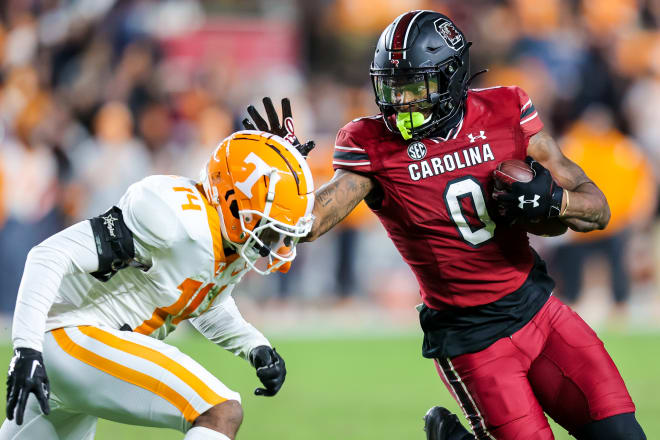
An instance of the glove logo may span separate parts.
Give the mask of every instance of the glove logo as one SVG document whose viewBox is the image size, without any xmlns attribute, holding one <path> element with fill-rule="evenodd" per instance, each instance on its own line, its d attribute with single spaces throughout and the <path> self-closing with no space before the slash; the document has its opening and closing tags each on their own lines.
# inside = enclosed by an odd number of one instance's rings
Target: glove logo
<svg viewBox="0 0 660 440">
<path fill-rule="evenodd" d="M 31 378 L 33 377 L 36 370 L 41 364 L 40 364 L 39 360 L 34 360 L 32 364 L 30 375 L 29 377 Z"/>
<path fill-rule="evenodd" d="M 10 363 L 7 381 L 7 397 L 6 412 L 8 420 L 15 420 L 17 425 L 22 425 L 27 401 L 30 394 L 34 394 L 39 404 L 41 411 L 46 415 L 50 413 L 49 396 L 49 383 L 44 366 L 41 352 L 33 349 L 19 347 L 14 350 L 14 355 Z"/>
<path fill-rule="evenodd" d="M 538 194 L 535 194 L 533 199 L 527 200 L 525 199 L 523 195 L 519 196 L 518 200 L 519 200 L 518 208 L 522 210 L 523 209 L 524 209 L 525 204 L 531 203 L 533 208 L 535 208 L 539 206 L 538 199 L 539 201 L 540 197 Z"/>
<path fill-rule="evenodd" d="M 421 160 L 426 156 L 427 152 L 427 148 L 424 143 L 417 141 L 412 143 L 408 146 L 407 151 L 409 157 L 414 160 Z"/>
<path fill-rule="evenodd" d="M 294 130 L 294 126 L 292 117 L 287 117 L 283 120 L 283 124 L 287 134 L 284 137 L 285 141 L 286 140 L 293 145 L 295 145 L 296 141 L 298 141 L 295 135 Z"/>
<path fill-rule="evenodd" d="M 282 98 L 282 126 L 280 126 L 279 119 L 274 107 L 272 101 L 269 97 L 265 97 L 263 101 L 269 123 L 266 121 L 252 105 L 248 106 L 247 110 L 252 120 L 246 118 L 241 122 L 246 130 L 258 130 L 280 136 L 294 146 L 305 159 L 308 154 L 315 146 L 315 141 L 309 141 L 302 145 L 295 135 L 290 102 L 288 98 Z"/>
</svg>

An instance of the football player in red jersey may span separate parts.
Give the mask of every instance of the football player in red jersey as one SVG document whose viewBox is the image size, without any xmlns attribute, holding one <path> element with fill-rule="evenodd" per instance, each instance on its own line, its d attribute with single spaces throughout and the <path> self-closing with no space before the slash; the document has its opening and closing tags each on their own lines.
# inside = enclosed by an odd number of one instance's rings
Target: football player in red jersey
<svg viewBox="0 0 660 440">
<path fill-rule="evenodd" d="M 578 315 L 551 294 L 554 286 L 543 262 L 529 245 L 526 230 L 532 225 L 559 233 L 569 228 L 583 232 L 606 227 L 610 214 L 605 196 L 577 165 L 566 158 L 546 132 L 530 98 L 519 87 L 469 88 L 469 41 L 449 18 L 433 11 L 412 11 L 401 15 L 384 30 L 377 44 L 370 73 L 380 114 L 348 122 L 337 135 L 333 164 L 336 171 L 332 180 L 315 192 L 315 224 L 307 240 L 312 241 L 341 221 L 363 198 L 378 217 L 401 254 L 416 275 L 424 303 L 419 312 L 424 335 L 423 356 L 434 359 L 440 377 L 461 406 L 476 439 L 553 439 L 544 411 L 578 439 L 645 439 L 644 433 L 635 418 L 635 408 L 619 372 L 596 334 Z M 492 199 L 493 171 L 500 162 L 510 159 L 527 159 L 536 175 L 529 183 L 513 183 L 509 192 Z M 427 435 L 430 440 L 466 438 L 465 428 L 443 432 L 443 424 L 429 418 L 439 411 L 429 411 Z M 251 105 L 248 110 L 259 129 L 279 131 L 292 125 L 291 121 L 280 128 L 271 103 L 265 100 L 270 127 Z M 255 127 L 246 119 L 247 128 Z"/>
</svg>

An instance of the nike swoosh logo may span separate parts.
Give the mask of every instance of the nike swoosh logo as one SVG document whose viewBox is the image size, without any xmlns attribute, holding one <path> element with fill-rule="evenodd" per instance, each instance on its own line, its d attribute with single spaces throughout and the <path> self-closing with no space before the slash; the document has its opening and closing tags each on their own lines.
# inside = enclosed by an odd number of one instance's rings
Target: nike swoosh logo
<svg viewBox="0 0 660 440">
<path fill-rule="evenodd" d="M 38 360 L 34 360 L 32 364 L 32 370 L 31 368 L 30 378 L 32 378 L 37 367 L 38 367 L 41 365 L 39 361 Z"/>
</svg>

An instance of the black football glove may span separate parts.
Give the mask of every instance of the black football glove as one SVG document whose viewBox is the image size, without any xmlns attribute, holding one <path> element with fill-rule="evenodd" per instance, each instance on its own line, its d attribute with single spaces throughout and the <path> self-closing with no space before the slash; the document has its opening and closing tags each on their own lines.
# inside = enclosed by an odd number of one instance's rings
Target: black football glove
<svg viewBox="0 0 660 440">
<path fill-rule="evenodd" d="M 43 413 L 47 415 L 50 411 L 48 400 L 49 398 L 49 382 L 44 365 L 41 352 L 33 349 L 19 347 L 14 350 L 14 354 L 9 366 L 7 384 L 7 404 L 6 409 L 7 419 L 12 420 L 16 417 L 16 423 L 20 426 L 23 422 L 23 418 L 29 394 L 34 392 Z"/>
<path fill-rule="evenodd" d="M 277 353 L 275 349 L 268 346 L 263 345 L 254 348 L 249 355 L 250 362 L 256 369 L 256 373 L 265 388 L 256 388 L 254 394 L 258 396 L 274 396 L 281 388 L 285 380 L 286 372 L 285 363 L 282 357 Z"/>
<path fill-rule="evenodd" d="M 245 129 L 252 130 L 259 130 L 274 134 L 283 138 L 289 142 L 306 158 L 309 153 L 315 146 L 315 142 L 311 140 L 302 145 L 295 135 L 290 102 L 288 98 L 282 98 L 282 125 L 280 126 L 278 115 L 270 98 L 266 96 L 263 100 L 264 106 L 268 120 L 268 124 L 259 113 L 253 105 L 248 106 L 247 110 L 252 120 L 245 118 L 242 122 Z"/>
<path fill-rule="evenodd" d="M 530 182 L 515 182 L 511 184 L 511 188 L 504 192 L 493 193 L 493 196 L 499 207 L 506 211 L 508 216 L 526 219 L 532 221 L 536 221 L 548 218 L 558 217 L 560 213 L 563 194 L 563 188 L 554 181 L 549 171 L 539 163 L 528 157 L 526 160 L 536 175 Z"/>
</svg>

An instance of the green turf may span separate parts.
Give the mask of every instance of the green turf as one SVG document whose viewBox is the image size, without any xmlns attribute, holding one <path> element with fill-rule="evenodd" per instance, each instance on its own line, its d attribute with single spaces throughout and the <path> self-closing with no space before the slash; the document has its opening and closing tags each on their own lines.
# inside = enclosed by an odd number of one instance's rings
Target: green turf
<svg viewBox="0 0 660 440">
<path fill-rule="evenodd" d="M 256 397 L 251 393 L 258 384 L 252 368 L 245 362 L 234 357 L 201 338 L 189 336 L 174 343 L 199 361 L 231 388 L 242 393 L 245 415 L 238 439 L 253 439 L 320 440 L 423 439 L 422 416 L 429 407 L 441 403 L 457 413 L 459 409 L 446 391 L 436 373 L 431 361 L 421 358 L 419 336 L 402 336 L 305 340 L 274 338 L 273 342 L 286 359 L 288 374 L 286 384 L 275 398 Z M 648 438 L 660 438 L 660 381 L 658 377 L 660 334 L 620 335 L 611 334 L 604 337 L 606 344 L 620 368 L 631 393 L 638 406 L 638 419 L 645 429 Z M 135 427 L 100 421 L 96 439 L 101 440 L 157 440 L 181 439 L 183 434 L 173 431 Z M 9 360 L 9 348 L 3 346 L 1 362 Z M 570 438 L 560 429 L 555 427 L 556 438 L 561 439 Z"/>
</svg>

